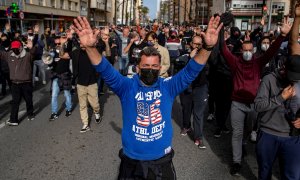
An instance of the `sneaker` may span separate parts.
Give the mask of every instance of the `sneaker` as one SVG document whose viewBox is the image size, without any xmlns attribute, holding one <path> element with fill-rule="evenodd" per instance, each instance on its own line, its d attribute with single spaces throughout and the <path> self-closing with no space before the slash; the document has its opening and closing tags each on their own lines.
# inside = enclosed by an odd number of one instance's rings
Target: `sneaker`
<svg viewBox="0 0 300 180">
<path fill-rule="evenodd" d="M 256 131 L 252 131 L 250 136 L 250 140 L 253 142 L 256 142 L 257 136 L 257 135 Z"/>
<path fill-rule="evenodd" d="M 90 127 L 88 125 L 84 125 L 80 131 L 80 133 L 82 133 L 86 132 L 90 130 Z"/>
<path fill-rule="evenodd" d="M 54 120 L 58 119 L 58 115 L 56 113 L 52 113 L 49 119 L 50 121 L 54 121 Z"/>
<path fill-rule="evenodd" d="M 72 112 L 68 110 L 67 109 L 65 116 L 68 117 L 72 114 Z"/>
<path fill-rule="evenodd" d="M 194 142 L 195 145 L 198 146 L 199 146 L 201 140 L 200 139 L 196 139 Z"/>
<path fill-rule="evenodd" d="M 191 131 L 191 128 L 183 128 L 180 133 L 182 136 L 186 136 L 189 131 Z"/>
<path fill-rule="evenodd" d="M 206 145 L 205 147 L 203 140 L 200 140 L 198 147 L 200 149 L 206 149 Z"/>
<path fill-rule="evenodd" d="M 39 77 L 35 77 L 35 79 L 34 77 L 35 81 L 39 81 Z"/>
<path fill-rule="evenodd" d="M 20 124 L 16 122 L 7 121 L 7 124 L 10 126 L 18 126 Z"/>
<path fill-rule="evenodd" d="M 102 91 L 98 94 L 102 95 L 106 94 Z"/>
<path fill-rule="evenodd" d="M 230 131 L 227 127 L 223 127 L 221 133 L 228 134 L 230 133 Z"/>
<path fill-rule="evenodd" d="M 234 163 L 231 168 L 230 170 L 230 174 L 234 176 L 240 176 L 240 174 L 241 164 L 239 163 Z"/>
<path fill-rule="evenodd" d="M 95 122 L 99 124 L 99 122 L 100 124 L 102 120 L 102 116 L 98 113 L 95 113 Z"/>
<path fill-rule="evenodd" d="M 214 134 L 215 139 L 216 138 L 220 138 L 221 136 L 221 129 L 219 128 L 217 128 Z"/>
<path fill-rule="evenodd" d="M 207 121 L 213 121 L 215 118 L 214 114 L 209 114 L 208 119 L 207 117 Z"/>
<path fill-rule="evenodd" d="M 28 119 L 29 121 L 33 121 L 35 118 L 35 116 L 33 115 L 28 115 Z"/>
<path fill-rule="evenodd" d="M 43 81 L 42 84 L 45 85 L 46 85 L 46 81 Z"/>
</svg>

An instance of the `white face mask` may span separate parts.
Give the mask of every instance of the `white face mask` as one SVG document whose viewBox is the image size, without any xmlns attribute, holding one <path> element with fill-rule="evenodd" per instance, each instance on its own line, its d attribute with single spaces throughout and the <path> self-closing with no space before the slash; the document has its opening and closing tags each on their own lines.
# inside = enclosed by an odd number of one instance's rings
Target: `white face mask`
<svg viewBox="0 0 300 180">
<path fill-rule="evenodd" d="M 269 46 L 269 44 L 262 44 L 261 46 L 261 50 L 264 51 L 264 52 L 268 50 Z"/>
<path fill-rule="evenodd" d="M 246 61 L 250 61 L 252 59 L 253 53 L 249 51 L 245 51 L 244 53 L 243 51 L 243 59 Z"/>
</svg>

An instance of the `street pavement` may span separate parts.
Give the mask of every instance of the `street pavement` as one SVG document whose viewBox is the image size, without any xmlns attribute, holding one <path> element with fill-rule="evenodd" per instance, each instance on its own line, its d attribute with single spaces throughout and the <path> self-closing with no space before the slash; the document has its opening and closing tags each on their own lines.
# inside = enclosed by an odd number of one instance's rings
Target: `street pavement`
<svg viewBox="0 0 300 180">
<path fill-rule="evenodd" d="M 74 110 L 70 117 L 65 117 L 65 112 L 63 104 L 64 98 L 62 93 L 59 97 L 59 105 L 62 105 L 59 118 L 53 122 L 48 121 L 51 113 L 50 82 L 46 86 L 38 85 L 35 87 L 34 98 L 34 104 L 36 115 L 35 121 L 28 121 L 25 113 L 26 107 L 23 101 L 20 107 L 20 114 L 23 121 L 16 127 L 6 126 L 5 121 L 9 119 L 10 109 L 10 95 L 0 100 L 0 180 L 17 180 L 21 179 L 36 180 L 76 180 L 87 179 L 91 180 L 98 179 L 105 180 L 116 179 L 117 177 L 120 160 L 118 156 L 119 149 L 121 148 L 121 136 L 122 126 L 120 101 L 116 95 L 107 93 L 100 98 L 101 105 L 103 112 L 103 120 L 100 124 L 96 124 L 93 117 L 91 117 L 91 131 L 82 134 L 79 132 L 82 126 L 80 118 L 77 94 L 74 95 Z M 203 150 L 194 145 L 191 134 L 187 136 L 180 136 L 181 109 L 178 97 L 174 103 L 172 116 L 174 133 L 173 138 L 173 147 L 175 151 L 174 164 L 176 171 L 178 180 L 206 180 L 257 179 L 257 167 L 254 150 L 255 144 L 247 143 L 248 154 L 244 159 L 241 175 L 240 177 L 232 177 L 229 173 L 231 158 L 231 151 L 230 134 L 224 135 L 218 139 L 213 138 L 214 124 L 206 121 L 204 126 L 207 149 Z M 279 174 L 275 168 L 275 174 Z M 92 110 L 89 114 L 92 116 Z"/>
</svg>

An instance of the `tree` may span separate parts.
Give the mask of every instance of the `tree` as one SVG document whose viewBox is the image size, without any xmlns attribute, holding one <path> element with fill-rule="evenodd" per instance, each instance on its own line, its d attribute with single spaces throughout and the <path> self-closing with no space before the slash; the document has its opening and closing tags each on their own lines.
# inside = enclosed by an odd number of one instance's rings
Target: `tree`
<svg viewBox="0 0 300 180">
<path fill-rule="evenodd" d="M 140 11 L 143 17 L 143 22 L 145 22 L 147 14 L 149 13 L 149 8 L 144 6 L 139 6 L 138 8 Z"/>
</svg>

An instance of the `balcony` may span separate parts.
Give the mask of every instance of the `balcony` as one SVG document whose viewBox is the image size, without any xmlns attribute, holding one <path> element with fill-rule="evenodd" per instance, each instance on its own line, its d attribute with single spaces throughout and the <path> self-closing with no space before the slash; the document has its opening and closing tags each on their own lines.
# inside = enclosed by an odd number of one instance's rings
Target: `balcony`
<svg viewBox="0 0 300 180">
<path fill-rule="evenodd" d="M 246 9 L 242 8 L 240 9 L 236 8 L 231 11 L 234 16 L 261 16 L 262 10 L 260 8 L 250 9 Z"/>
</svg>

